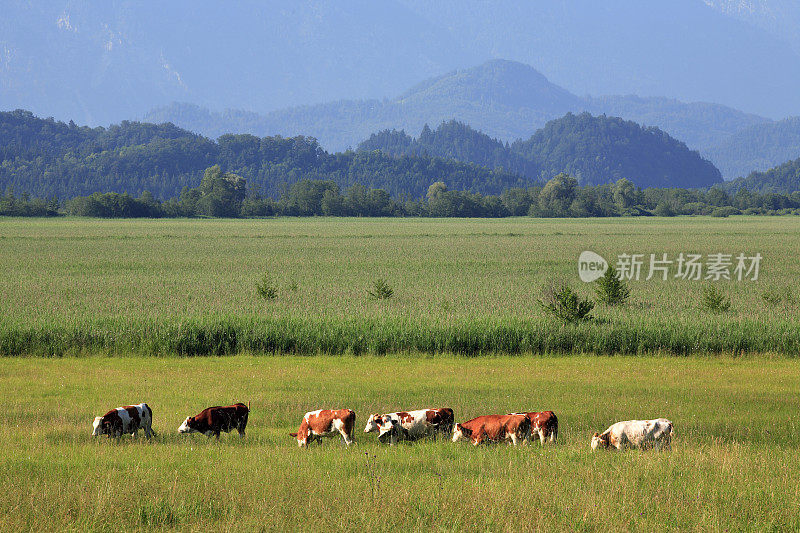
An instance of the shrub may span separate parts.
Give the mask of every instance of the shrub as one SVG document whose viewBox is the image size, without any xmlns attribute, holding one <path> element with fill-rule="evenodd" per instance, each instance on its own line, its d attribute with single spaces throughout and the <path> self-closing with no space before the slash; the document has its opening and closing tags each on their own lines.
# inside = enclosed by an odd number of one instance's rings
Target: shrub
<svg viewBox="0 0 800 533">
<path fill-rule="evenodd" d="M 608 305 L 623 305 L 630 295 L 630 289 L 620 278 L 616 270 L 612 265 L 608 265 L 604 275 L 596 281 L 595 290 L 597 298 L 599 301 Z"/>
<path fill-rule="evenodd" d="M 590 300 L 581 298 L 568 284 L 563 283 L 545 290 L 543 298 L 539 303 L 546 312 L 565 322 L 572 323 L 583 321 L 591 319 L 590 313 L 594 307 L 594 303 Z"/>
<path fill-rule="evenodd" d="M 653 215 L 661 217 L 673 217 L 676 215 L 670 204 L 666 201 L 661 200 L 663 201 L 659 202 L 653 211 Z"/>
<path fill-rule="evenodd" d="M 711 213 L 711 217 L 727 217 L 731 215 L 736 215 L 741 213 L 739 209 L 731 206 L 724 206 L 722 207 L 718 207 L 714 209 Z"/>
<path fill-rule="evenodd" d="M 278 292 L 277 286 L 273 282 L 268 274 L 265 274 L 260 282 L 256 284 L 256 291 L 258 295 L 262 298 L 266 300 L 273 300 L 277 298 Z"/>
<path fill-rule="evenodd" d="M 392 297 L 394 293 L 393 289 L 390 287 L 385 279 L 382 278 L 377 280 L 373 283 L 372 288 L 367 290 L 369 296 L 374 299 L 388 299 Z"/>
<path fill-rule="evenodd" d="M 731 301 L 723 294 L 712 285 L 707 285 L 703 287 L 701 307 L 709 311 L 716 313 L 722 313 L 728 311 L 731 306 Z"/>
</svg>

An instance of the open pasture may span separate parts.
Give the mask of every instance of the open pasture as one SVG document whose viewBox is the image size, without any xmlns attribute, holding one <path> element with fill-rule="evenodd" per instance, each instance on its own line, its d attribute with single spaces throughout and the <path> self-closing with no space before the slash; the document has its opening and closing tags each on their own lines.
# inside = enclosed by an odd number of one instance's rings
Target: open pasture
<svg viewBox="0 0 800 533">
<path fill-rule="evenodd" d="M 796 407 L 800 369 L 793 360 L 753 358 L 584 357 L 376 358 L 234 356 L 227 358 L 142 358 L 0 359 L 0 486 L 0 530 L 220 529 L 229 530 L 423 529 L 480 531 L 571 530 L 635 530 L 797 530 L 800 526 L 800 413 Z M 542 447 L 479 446 L 441 441 L 378 447 L 375 434 L 362 433 L 368 413 L 426 406 L 451 406 L 459 422 L 480 414 L 526 409 L 553 409 L 560 423 L 559 443 Z M 589 452 L 590 435 L 620 419 L 668 416 L 677 428 L 672 452 Z M 356 445 L 348 449 L 335 439 L 303 450 L 289 436 L 306 410 L 322 407 L 351 407 L 357 412 Z M 117 443 L 90 436 L 92 418 L 111 406 L 145 400 L 153 409 L 156 437 L 151 442 L 123 437 Z M 182 418 L 210 405 L 240 401 L 253 403 L 245 441 L 234 434 L 224 435 L 219 443 L 199 435 L 177 435 Z"/>
<path fill-rule="evenodd" d="M 796 356 L 800 351 L 800 260 L 800 217 L 732 217 L 727 219 L 685 218 L 551 220 L 526 218 L 491 220 L 423 219 L 350 219 L 182 220 L 0 219 L 0 355 L 98 353 L 138 354 L 325 353 L 547 353 L 774 353 Z M 717 315 L 699 308 L 704 281 L 645 279 L 648 265 L 643 266 L 642 281 L 632 281 L 630 304 L 617 309 L 598 305 L 593 314 L 601 320 L 567 327 L 545 316 L 537 302 L 544 287 L 556 279 L 566 279 L 586 297 L 593 289 L 577 280 L 577 257 L 584 250 L 593 250 L 613 262 L 619 254 L 667 254 L 673 261 L 681 253 L 763 255 L 758 281 L 719 281 L 714 285 L 732 301 L 730 311 Z M 388 300 L 370 300 L 366 291 L 382 277 L 395 292 Z M 258 297 L 255 287 L 266 272 L 278 296 L 271 302 Z"/>
</svg>

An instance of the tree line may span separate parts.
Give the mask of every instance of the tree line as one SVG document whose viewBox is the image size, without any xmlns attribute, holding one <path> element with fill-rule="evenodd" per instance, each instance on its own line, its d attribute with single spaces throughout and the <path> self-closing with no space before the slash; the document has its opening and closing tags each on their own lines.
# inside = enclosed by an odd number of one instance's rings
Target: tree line
<svg viewBox="0 0 800 533">
<path fill-rule="evenodd" d="M 184 187 L 178 196 L 162 202 L 146 191 L 136 197 L 127 193 L 99 192 L 63 201 L 32 198 L 26 194 L 18 197 L 10 190 L 0 198 L 0 216 L 48 216 L 65 215 L 108 218 L 223 217 L 320 216 L 359 217 L 495 217 L 521 216 L 544 217 L 591 217 L 709 215 L 723 217 L 736 214 L 800 214 L 800 191 L 789 194 L 754 193 L 742 188 L 732 194 L 716 186 L 708 190 L 690 189 L 639 188 L 625 178 L 611 184 L 581 186 L 575 178 L 563 173 L 554 177 L 541 186 L 507 188 L 497 195 L 485 195 L 462 190 L 451 190 L 442 180 L 430 184 L 424 197 L 392 196 L 387 190 L 356 184 L 342 189 L 335 181 L 303 179 L 286 187 L 277 198 L 262 195 L 255 189 L 249 188 L 244 178 L 215 165 L 205 169 L 199 187 Z"/>
</svg>

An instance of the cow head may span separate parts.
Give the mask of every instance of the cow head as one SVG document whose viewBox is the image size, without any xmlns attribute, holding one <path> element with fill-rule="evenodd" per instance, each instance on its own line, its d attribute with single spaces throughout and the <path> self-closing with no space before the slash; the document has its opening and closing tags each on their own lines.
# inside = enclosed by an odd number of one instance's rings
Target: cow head
<svg viewBox="0 0 800 533">
<path fill-rule="evenodd" d="M 99 416 L 94 419 L 93 423 L 93 427 L 92 436 L 100 436 L 104 434 L 103 417 Z"/>
<path fill-rule="evenodd" d="M 298 447 L 307 447 L 309 443 L 314 439 L 309 437 L 311 436 L 311 433 L 307 427 L 303 427 L 304 423 L 298 432 L 290 433 L 288 434 L 293 437 L 297 440 Z"/>
<path fill-rule="evenodd" d="M 388 440 L 392 441 L 395 440 L 399 432 L 399 423 L 388 416 L 378 417 L 377 425 L 379 432 L 378 440 L 383 443 Z"/>
<path fill-rule="evenodd" d="M 595 432 L 591 440 L 591 449 L 595 450 L 598 448 L 609 448 L 609 439 L 607 435 L 600 435 L 599 433 Z"/>
<path fill-rule="evenodd" d="M 191 433 L 197 431 L 192 426 L 195 421 L 195 417 L 187 417 L 178 429 L 178 432 L 182 434 L 185 433 Z"/>
<path fill-rule="evenodd" d="M 368 421 L 364 430 L 365 433 L 367 433 L 379 430 L 379 425 L 382 417 L 377 414 L 372 414 L 368 417 Z"/>
<path fill-rule="evenodd" d="M 472 431 L 460 424 L 455 424 L 453 432 L 452 442 L 457 442 L 463 439 L 468 439 L 472 436 Z"/>
</svg>

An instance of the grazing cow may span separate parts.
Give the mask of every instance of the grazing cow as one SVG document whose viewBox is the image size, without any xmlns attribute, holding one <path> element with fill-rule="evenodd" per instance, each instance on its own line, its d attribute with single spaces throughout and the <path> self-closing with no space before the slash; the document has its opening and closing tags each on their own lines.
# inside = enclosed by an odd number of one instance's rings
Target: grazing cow
<svg viewBox="0 0 800 533">
<path fill-rule="evenodd" d="M 513 413 L 511 414 L 524 415 L 531 421 L 531 435 L 538 435 L 541 445 L 544 445 L 546 441 L 555 442 L 558 435 L 558 420 L 554 412 L 550 411 L 541 412 Z"/>
<path fill-rule="evenodd" d="M 396 440 L 413 440 L 424 437 L 431 436 L 436 437 L 438 433 L 451 434 L 454 422 L 454 414 L 451 408 L 433 408 L 420 410 L 389 413 L 381 415 L 375 414 L 370 415 L 364 431 L 365 433 L 379 431 L 379 441 L 384 442 L 380 436 L 386 435 L 389 427 L 385 421 L 387 417 L 399 425 L 399 429 L 393 430 L 397 432 Z M 381 432 L 381 423 L 386 427 L 386 431 Z"/>
<path fill-rule="evenodd" d="M 146 403 L 142 403 L 134 406 L 125 406 L 110 410 L 105 415 L 96 417 L 93 423 L 93 436 L 107 435 L 114 438 L 119 437 L 124 434 L 132 434 L 135 438 L 140 429 L 144 430 L 146 438 L 149 438 L 156 434 L 152 429 L 152 411 Z"/>
<path fill-rule="evenodd" d="M 195 416 L 187 417 L 178 429 L 179 433 L 189 433 L 198 432 L 210 437 L 214 434 L 219 441 L 221 431 L 228 432 L 236 429 L 242 439 L 245 435 L 245 429 L 248 421 L 249 407 L 242 403 L 237 404 L 223 407 L 219 406 L 210 407 L 205 409 Z"/>
<path fill-rule="evenodd" d="M 456 442 L 462 439 L 470 439 L 474 446 L 486 441 L 509 441 L 516 446 L 519 442 L 527 440 L 530 436 L 531 422 L 525 415 L 517 414 L 510 415 L 487 415 L 478 417 L 462 424 L 456 424 L 451 441 Z"/>
<path fill-rule="evenodd" d="M 618 449 L 625 447 L 667 449 L 671 449 L 671 439 L 674 433 L 672 422 L 664 418 L 650 420 L 634 420 L 619 422 L 614 424 L 601 434 L 594 433 L 591 442 L 591 449 L 603 448 L 607 449 L 611 447 Z"/>
<path fill-rule="evenodd" d="M 375 418 L 371 418 L 371 422 L 375 424 L 379 433 L 378 438 L 379 442 L 384 443 L 388 443 L 390 446 L 395 444 L 400 440 L 405 440 L 407 432 L 401 425 L 399 420 L 394 419 L 388 415 L 382 415 L 377 417 L 377 421 Z"/>
<path fill-rule="evenodd" d="M 346 445 L 354 443 L 353 433 L 355 420 L 355 411 L 348 409 L 341 409 L 337 410 L 319 410 L 305 413 L 298 432 L 289 434 L 297 439 L 298 446 L 302 447 L 307 446 L 315 440 L 321 441 L 321 437 L 332 437 L 338 434 L 341 435 Z"/>
</svg>

